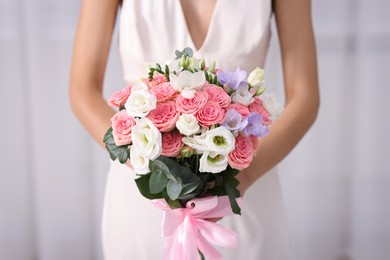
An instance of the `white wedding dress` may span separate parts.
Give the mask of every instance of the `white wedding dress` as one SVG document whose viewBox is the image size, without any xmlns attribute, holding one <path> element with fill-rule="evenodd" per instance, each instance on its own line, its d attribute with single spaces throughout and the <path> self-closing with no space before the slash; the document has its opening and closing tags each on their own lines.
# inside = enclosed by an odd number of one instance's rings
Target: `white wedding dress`
<svg viewBox="0 0 390 260">
<path fill-rule="evenodd" d="M 174 58 L 174 52 L 189 47 L 195 50 L 195 56 L 217 60 L 217 67 L 227 70 L 235 70 L 237 66 L 248 71 L 258 66 L 263 67 L 270 39 L 271 0 L 217 0 L 206 38 L 201 48 L 196 51 L 187 27 L 180 0 L 124 0 L 120 20 L 120 49 L 125 80 L 129 82 L 142 76 L 146 77 L 148 64 L 165 61 Z M 107 180 L 102 223 L 104 256 L 108 260 L 153 260 L 162 258 L 164 240 L 161 236 L 161 228 L 162 214 L 161 210 L 153 208 L 151 201 L 143 197 L 139 192 L 134 181 L 135 174 L 128 167 L 112 161 Z M 285 219 L 285 214 L 279 180 L 276 171 L 272 170 L 258 180 L 245 194 L 242 214 L 224 218 L 218 223 L 237 232 L 239 237 L 239 245 L 237 249 L 217 248 L 223 254 L 225 259 L 266 260 L 282 260 L 291 259 L 289 235 Z"/>
</svg>

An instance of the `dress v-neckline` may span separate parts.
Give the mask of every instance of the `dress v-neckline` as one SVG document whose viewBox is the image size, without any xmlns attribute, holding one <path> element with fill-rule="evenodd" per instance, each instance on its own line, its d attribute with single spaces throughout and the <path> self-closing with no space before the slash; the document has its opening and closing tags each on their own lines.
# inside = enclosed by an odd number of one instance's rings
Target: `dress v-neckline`
<svg viewBox="0 0 390 260">
<path fill-rule="evenodd" d="M 211 18 L 210 19 L 205 38 L 204 38 L 200 47 L 196 48 L 193 38 L 189 30 L 189 29 L 182 4 L 180 0 L 174 0 L 178 2 L 178 7 L 180 11 L 182 23 L 184 24 L 185 30 L 186 38 L 188 38 L 190 46 L 195 52 L 201 52 L 206 47 L 210 37 L 211 37 L 214 24 L 215 16 L 216 16 L 219 3 L 222 0 L 216 0 L 212 14 Z"/>
</svg>

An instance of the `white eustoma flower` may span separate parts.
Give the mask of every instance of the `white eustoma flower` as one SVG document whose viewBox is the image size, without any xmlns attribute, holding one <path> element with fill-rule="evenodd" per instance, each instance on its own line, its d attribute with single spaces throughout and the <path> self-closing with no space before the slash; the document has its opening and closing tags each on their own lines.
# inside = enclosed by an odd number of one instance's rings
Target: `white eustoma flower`
<svg viewBox="0 0 390 260">
<path fill-rule="evenodd" d="M 173 74 L 170 75 L 170 79 L 173 87 L 177 92 L 181 93 L 182 96 L 186 98 L 191 99 L 193 98 L 197 89 L 199 89 L 205 84 L 206 80 L 205 76 L 203 71 L 193 73 L 186 71 L 187 70 L 183 71 L 177 76 Z"/>
<path fill-rule="evenodd" d="M 239 87 L 232 95 L 232 100 L 236 103 L 240 103 L 246 106 L 247 106 L 253 102 L 254 100 L 253 96 L 252 95 L 249 91 L 247 86 L 241 86 L 243 87 Z"/>
<path fill-rule="evenodd" d="M 263 70 L 258 67 L 252 71 L 248 77 L 248 83 L 253 87 L 259 87 L 264 81 L 264 70 Z"/>
<path fill-rule="evenodd" d="M 176 121 L 176 126 L 180 133 L 185 135 L 188 136 L 192 135 L 199 132 L 200 128 L 200 126 L 195 116 L 191 114 L 184 114 L 180 115 L 177 122 Z"/>
<path fill-rule="evenodd" d="M 140 89 L 135 91 L 132 90 L 130 95 L 125 105 L 126 110 L 129 116 L 138 117 L 144 117 L 152 110 L 156 108 L 156 97 L 145 90 Z"/>
<path fill-rule="evenodd" d="M 148 159 L 153 160 L 157 158 L 161 154 L 162 148 L 162 138 L 161 134 L 157 128 L 153 125 L 152 121 L 145 117 L 144 118 L 138 119 L 135 125 L 132 130 L 132 139 L 133 145 L 137 151 L 138 154 Z"/>
<path fill-rule="evenodd" d="M 208 150 L 219 154 L 227 154 L 234 150 L 235 142 L 235 138 L 231 131 L 227 129 L 227 128 L 223 126 L 220 126 L 216 128 L 206 132 L 205 143 L 208 147 Z"/>
<path fill-rule="evenodd" d="M 226 154 L 220 154 L 212 152 L 207 151 L 202 154 L 202 155 L 200 159 L 199 171 L 202 172 L 218 173 L 223 171 L 227 168 L 228 164 L 228 155 Z"/>
<path fill-rule="evenodd" d="M 169 72 L 171 73 L 170 78 L 172 74 L 173 76 L 175 71 L 176 75 L 179 75 L 181 72 L 183 68 L 184 67 L 180 66 L 180 60 L 182 59 L 176 59 L 169 61 L 165 64 L 167 64 L 169 68 Z"/>
<path fill-rule="evenodd" d="M 262 98 L 262 104 L 263 106 L 271 116 L 275 117 L 279 117 L 283 111 L 283 108 L 279 102 L 276 96 L 272 91 L 270 94 L 264 94 L 264 96 Z"/>
<path fill-rule="evenodd" d="M 209 149 L 205 142 L 206 134 L 208 132 L 205 132 L 200 135 L 195 135 L 192 137 L 183 137 L 182 139 L 183 143 L 189 146 L 194 149 L 195 149 L 196 153 L 201 154 Z"/>
<path fill-rule="evenodd" d="M 132 166 L 134 170 L 137 174 L 146 174 L 150 172 L 149 165 L 149 159 L 146 158 L 142 156 L 137 152 L 137 149 L 133 144 L 130 149 L 130 161 Z"/>
</svg>

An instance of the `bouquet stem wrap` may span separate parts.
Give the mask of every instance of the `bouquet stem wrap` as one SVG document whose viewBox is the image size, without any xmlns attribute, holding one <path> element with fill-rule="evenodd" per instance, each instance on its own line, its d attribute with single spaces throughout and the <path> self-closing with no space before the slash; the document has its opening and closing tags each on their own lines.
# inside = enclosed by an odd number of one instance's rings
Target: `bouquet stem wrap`
<svg viewBox="0 0 390 260">
<path fill-rule="evenodd" d="M 164 260 L 196 260 L 201 259 L 199 251 L 208 259 L 216 260 L 223 259 L 222 255 L 213 247 L 213 245 L 222 247 L 235 248 L 237 245 L 237 237 L 236 233 L 213 222 L 204 220 L 210 218 L 219 218 L 231 215 L 233 214 L 229 201 L 228 196 L 211 196 L 213 197 L 198 198 L 187 202 L 185 208 L 181 208 L 171 209 L 168 204 L 164 199 L 157 199 L 152 201 L 154 206 L 163 210 L 162 235 L 166 238 L 165 243 L 163 257 Z M 240 204 L 240 197 L 238 201 Z"/>
</svg>

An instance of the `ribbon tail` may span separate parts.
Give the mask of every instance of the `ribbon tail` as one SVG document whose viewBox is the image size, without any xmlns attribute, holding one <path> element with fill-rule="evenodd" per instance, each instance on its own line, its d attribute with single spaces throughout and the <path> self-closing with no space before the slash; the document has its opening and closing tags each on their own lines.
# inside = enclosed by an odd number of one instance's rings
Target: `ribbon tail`
<svg viewBox="0 0 390 260">
<path fill-rule="evenodd" d="M 183 222 L 184 220 L 184 214 L 182 210 L 183 209 L 174 209 L 176 210 L 164 211 L 163 211 L 162 230 L 162 235 L 164 236 L 168 236 L 172 235 Z"/>
<path fill-rule="evenodd" d="M 206 259 L 219 260 L 223 260 L 223 256 L 204 238 L 201 234 L 198 235 L 197 246 L 202 253 L 205 257 Z"/>
<path fill-rule="evenodd" d="M 170 236 L 166 237 L 165 238 L 164 250 L 163 255 L 163 260 L 181 260 L 186 259 L 185 256 L 186 252 L 185 252 L 183 247 L 178 238 L 178 234 L 174 234 Z"/>
<path fill-rule="evenodd" d="M 199 227 L 199 231 L 202 236 L 209 242 L 215 245 L 224 247 L 235 248 L 237 247 L 237 234 L 231 230 L 228 229 L 216 223 L 201 219 L 197 220 Z"/>
<path fill-rule="evenodd" d="M 182 226 L 180 226 L 180 233 L 181 233 L 178 237 L 179 241 L 181 242 L 184 253 L 186 257 L 182 259 L 195 260 L 200 260 L 200 255 L 198 251 L 197 244 L 198 229 L 196 223 L 192 222 L 190 217 L 186 216 L 186 218 L 185 218 Z"/>
</svg>

